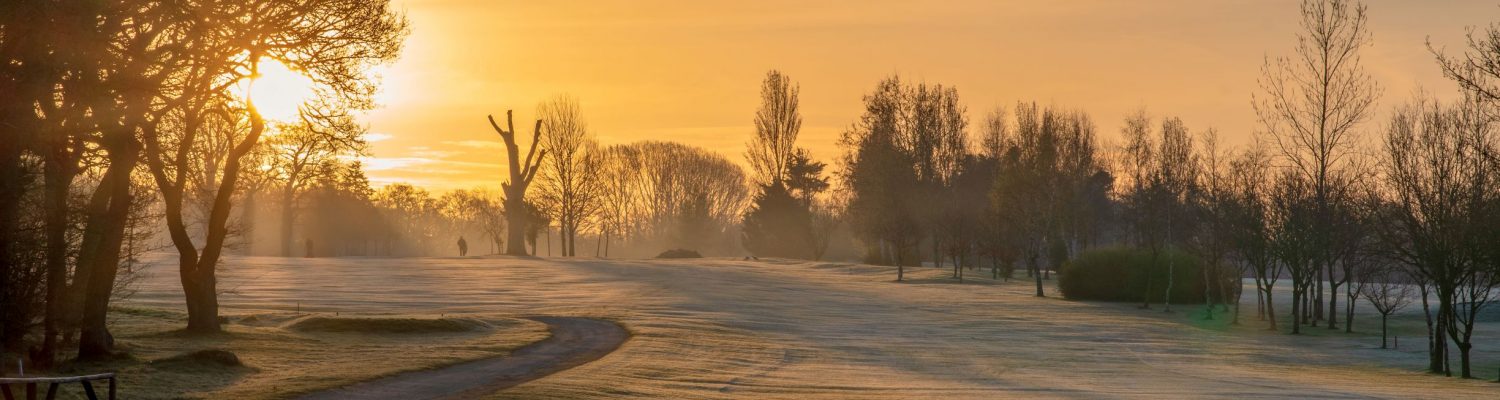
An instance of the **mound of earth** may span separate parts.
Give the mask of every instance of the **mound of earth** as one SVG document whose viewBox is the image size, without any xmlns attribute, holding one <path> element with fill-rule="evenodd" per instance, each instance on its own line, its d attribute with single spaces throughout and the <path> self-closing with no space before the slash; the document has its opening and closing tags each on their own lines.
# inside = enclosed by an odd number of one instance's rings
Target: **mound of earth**
<svg viewBox="0 0 1500 400">
<path fill-rule="evenodd" d="M 245 366 L 235 353 L 226 350 L 214 349 L 204 349 L 152 361 L 153 365 L 160 367 L 173 367 L 196 368 L 209 367 L 232 368 Z"/>
<path fill-rule="evenodd" d="M 391 334 L 428 333 L 455 333 L 485 331 L 493 329 L 492 325 L 480 320 L 467 318 L 445 318 L 431 319 L 409 318 L 350 318 L 328 317 L 308 317 L 296 321 L 284 327 L 292 331 L 305 332 L 368 333 Z"/>
<path fill-rule="evenodd" d="M 664 259 L 695 258 L 702 258 L 701 254 L 700 254 L 694 250 L 682 249 L 671 249 L 661 253 L 655 258 Z"/>
</svg>

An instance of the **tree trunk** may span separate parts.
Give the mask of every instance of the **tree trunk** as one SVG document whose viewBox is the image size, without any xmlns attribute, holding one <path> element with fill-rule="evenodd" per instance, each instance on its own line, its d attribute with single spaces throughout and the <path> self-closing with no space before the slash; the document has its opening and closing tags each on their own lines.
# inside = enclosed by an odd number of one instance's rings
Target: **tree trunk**
<svg viewBox="0 0 1500 400">
<path fill-rule="evenodd" d="M 1306 312 L 1303 298 L 1306 297 L 1306 293 L 1302 290 L 1293 289 L 1292 309 L 1292 319 L 1293 325 L 1291 333 L 1294 334 L 1300 334 L 1301 319 L 1302 314 Z"/>
<path fill-rule="evenodd" d="M 1353 286 L 1348 283 L 1345 283 L 1346 291 L 1345 300 L 1346 298 L 1346 317 L 1344 323 L 1345 333 L 1352 333 L 1352 327 L 1354 319 L 1354 313 L 1357 301 Z"/>
<path fill-rule="evenodd" d="M 1328 322 L 1326 327 L 1330 330 L 1337 330 L 1338 328 L 1337 311 L 1339 310 L 1337 306 L 1339 282 L 1333 280 L 1331 271 L 1329 274 L 1329 296 L 1327 312 L 1327 316 Z"/>
<path fill-rule="evenodd" d="M 293 257 L 294 241 L 293 242 L 296 206 L 295 201 L 295 193 L 290 183 L 288 183 L 288 187 L 283 189 L 282 198 L 282 208 L 280 230 L 280 234 L 279 238 L 281 243 L 282 257 Z"/>
<path fill-rule="evenodd" d="M 45 177 L 44 188 L 46 243 L 46 314 L 44 318 L 44 330 L 42 347 L 35 362 L 41 369 L 50 369 L 54 365 L 61 320 L 66 311 L 64 295 L 67 289 L 67 273 L 68 241 L 67 237 L 68 217 L 68 196 L 76 171 L 77 162 L 65 148 L 50 148 L 44 172 Z"/>
<path fill-rule="evenodd" d="M 1205 267 L 1202 271 L 1205 286 L 1204 290 L 1205 296 L 1205 300 L 1207 304 L 1206 311 L 1206 320 L 1213 320 L 1213 307 L 1211 291 L 1212 283 L 1208 269 L 1210 269 Z"/>
<path fill-rule="evenodd" d="M 1265 319 L 1267 319 L 1269 323 L 1269 330 L 1274 331 L 1278 331 L 1276 316 L 1274 312 L 1274 306 L 1272 294 L 1272 287 L 1269 286 L 1264 289 L 1263 299 L 1264 297 L 1264 313 Z M 1258 290 L 1258 296 L 1262 296 L 1261 295 Z"/>
<path fill-rule="evenodd" d="M 1151 252 L 1152 253 L 1151 260 L 1147 267 L 1144 275 L 1146 280 L 1145 285 L 1145 292 L 1143 296 L 1143 302 L 1140 308 L 1145 309 L 1149 309 L 1151 306 L 1150 299 L 1153 293 L 1152 288 L 1154 280 L 1153 274 L 1155 265 L 1159 260 L 1159 250 L 1153 248 Z"/>
<path fill-rule="evenodd" d="M 1043 276 L 1038 272 L 1034 277 L 1036 293 L 1035 297 L 1045 297 L 1045 294 L 1043 284 Z M 1039 269 L 1038 257 L 1034 255 L 1030 259 L 1029 263 L 1030 263 L 1032 269 Z"/>
<path fill-rule="evenodd" d="M 1388 313 L 1382 313 L 1381 323 L 1382 339 L 1382 344 L 1381 348 L 1386 350 L 1387 346 L 1387 338 L 1388 332 L 1387 325 Z"/>
<path fill-rule="evenodd" d="M 525 231 L 528 224 L 525 213 L 525 205 L 523 200 L 524 190 L 518 190 L 512 185 L 508 185 L 505 189 L 506 197 L 505 202 L 507 222 L 507 237 L 508 241 L 505 254 L 515 256 L 524 256 L 529 255 L 525 247 L 526 239 Z"/>
<path fill-rule="evenodd" d="M 1472 347 L 1472 343 L 1466 342 L 1460 342 L 1456 344 L 1460 351 L 1460 364 L 1461 378 L 1470 379 L 1474 378 L 1471 370 L 1470 351 Z"/>
<path fill-rule="evenodd" d="M 0 302 L 8 303 L 19 299 L 11 299 L 17 295 L 10 292 L 13 286 L 11 269 L 17 265 L 14 245 L 16 232 L 20 225 L 21 198 L 24 193 L 23 187 L 22 146 L 17 127 L 0 124 L 0 129 L 11 130 L 0 138 Z M 7 352 L 22 353 L 26 323 L 18 309 L 7 304 L 0 308 L 0 331 L 3 335 L 0 345 Z"/>
<path fill-rule="evenodd" d="M 110 165 L 106 173 L 107 177 L 102 185 L 108 189 L 109 204 L 107 212 L 98 220 L 102 225 L 98 230 L 101 239 L 95 256 L 88 265 L 80 266 L 92 270 L 84 294 L 78 354 L 79 360 L 100 360 L 108 358 L 113 352 L 113 338 L 106 326 L 106 316 L 119 264 L 120 253 L 131 206 L 133 202 L 130 176 L 139 158 L 139 145 L 128 128 L 116 132 L 106 145 L 109 152 Z"/>
</svg>

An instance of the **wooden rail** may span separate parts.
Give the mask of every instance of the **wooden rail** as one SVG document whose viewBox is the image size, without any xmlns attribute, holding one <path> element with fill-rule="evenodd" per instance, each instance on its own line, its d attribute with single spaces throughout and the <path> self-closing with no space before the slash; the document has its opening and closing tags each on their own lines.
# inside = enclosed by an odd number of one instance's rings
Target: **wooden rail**
<svg viewBox="0 0 1500 400">
<path fill-rule="evenodd" d="M 49 384 L 45 399 L 50 400 L 55 399 L 61 384 L 75 382 L 80 382 L 88 399 L 93 400 L 99 399 L 93 385 L 92 381 L 104 380 L 108 381 L 107 399 L 112 400 L 116 399 L 116 378 L 114 372 L 88 375 L 67 377 L 22 377 L 0 378 L 0 394 L 3 394 L 4 400 L 15 400 L 16 398 L 11 388 L 12 385 L 22 385 L 25 389 L 26 400 L 36 400 L 38 394 L 37 390 L 39 384 Z"/>
</svg>

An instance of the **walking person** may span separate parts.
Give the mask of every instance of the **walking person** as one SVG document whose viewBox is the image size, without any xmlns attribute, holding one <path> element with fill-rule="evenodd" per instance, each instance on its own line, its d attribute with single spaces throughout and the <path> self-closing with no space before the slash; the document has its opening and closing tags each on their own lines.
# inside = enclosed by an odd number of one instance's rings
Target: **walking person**
<svg viewBox="0 0 1500 400">
<path fill-rule="evenodd" d="M 461 257 L 466 256 L 468 246 L 466 241 L 461 235 L 457 242 L 458 247 L 459 251 Z"/>
</svg>

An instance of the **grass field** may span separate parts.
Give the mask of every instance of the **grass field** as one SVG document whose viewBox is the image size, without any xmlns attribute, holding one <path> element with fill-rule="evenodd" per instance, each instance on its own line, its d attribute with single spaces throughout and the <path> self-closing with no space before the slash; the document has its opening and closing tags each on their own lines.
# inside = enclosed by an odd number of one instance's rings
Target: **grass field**
<svg viewBox="0 0 1500 400">
<path fill-rule="evenodd" d="M 1228 326 L 1226 316 L 1203 322 L 1200 307 L 1179 306 L 1173 314 L 1126 305 L 1032 297 L 1030 283 L 972 279 L 962 285 L 946 278 L 947 269 L 909 268 L 909 282 L 894 283 L 894 268 L 834 263 L 710 259 L 674 261 L 510 258 L 321 259 L 229 258 L 221 275 L 222 306 L 233 322 L 223 337 L 185 339 L 171 331 L 181 327 L 181 296 L 169 257 L 159 256 L 134 296 L 115 315 L 117 336 L 135 358 L 118 363 L 127 397 L 275 398 L 392 373 L 498 354 L 546 336 L 543 326 L 515 317 L 550 315 L 602 317 L 623 323 L 634 336 L 618 350 L 598 361 L 496 394 L 493 398 L 561 398 L 641 396 L 687 398 L 1161 398 L 1166 397 L 1495 398 L 1500 384 L 1422 374 L 1425 358 L 1419 305 L 1402 314 L 1396 324 L 1403 345 L 1400 351 L 1379 349 L 1378 318 L 1363 304 L 1353 335 L 1316 328 L 1300 338 L 1266 331 L 1254 317 L 1254 299 L 1246 297 L 1244 325 Z M 375 325 L 401 325 L 401 319 L 453 319 L 415 332 L 374 332 L 292 328 L 308 318 L 396 318 Z M 237 353 L 246 367 L 187 368 L 160 360 L 203 348 L 223 348 Z M 1492 347 L 1500 326 L 1481 326 L 1475 369 L 1493 381 L 1500 357 Z"/>
</svg>

